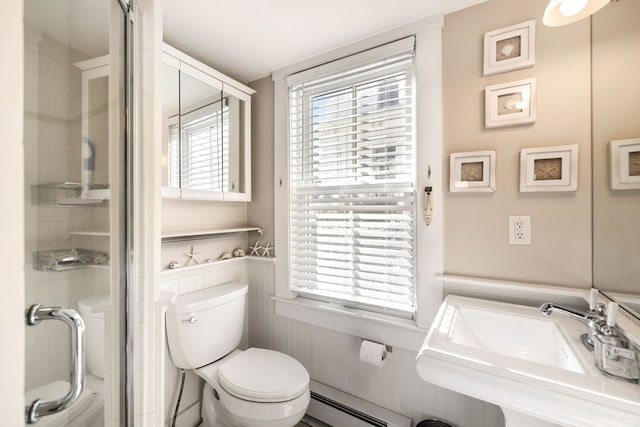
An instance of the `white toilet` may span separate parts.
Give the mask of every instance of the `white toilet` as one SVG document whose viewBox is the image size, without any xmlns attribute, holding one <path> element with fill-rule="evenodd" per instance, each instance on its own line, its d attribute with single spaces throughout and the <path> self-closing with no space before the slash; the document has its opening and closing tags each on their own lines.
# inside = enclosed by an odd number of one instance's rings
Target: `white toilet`
<svg viewBox="0 0 640 427">
<path fill-rule="evenodd" d="M 305 415 L 310 399 L 308 371 L 297 361 L 284 353 L 254 347 L 242 352 L 236 348 L 241 340 L 244 324 L 247 284 L 229 283 L 178 297 L 166 311 L 167 337 L 171 356 L 176 366 L 183 369 L 190 369 L 205 380 L 202 405 L 203 427 L 292 427 Z"/>
</svg>

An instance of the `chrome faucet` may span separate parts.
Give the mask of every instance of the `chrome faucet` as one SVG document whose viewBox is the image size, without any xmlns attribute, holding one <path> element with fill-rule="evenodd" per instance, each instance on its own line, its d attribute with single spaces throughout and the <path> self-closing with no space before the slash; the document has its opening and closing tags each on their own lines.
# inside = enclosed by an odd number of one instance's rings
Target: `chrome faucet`
<svg viewBox="0 0 640 427">
<path fill-rule="evenodd" d="M 583 313 L 548 302 L 541 305 L 538 309 L 547 316 L 554 312 L 562 314 L 579 321 L 588 327 L 588 333 L 581 335 L 581 339 L 586 348 L 594 354 L 594 363 L 603 374 L 623 379 L 627 381 L 637 383 L 640 379 L 640 350 L 616 327 L 616 320 L 618 308 L 616 303 L 610 302 L 608 311 L 604 309 L 604 305 L 594 304 L 592 297 L 591 310 L 587 313 Z M 605 311 L 609 312 L 605 318 Z"/>
<path fill-rule="evenodd" d="M 601 331 L 601 330 L 606 324 L 604 313 L 600 314 L 597 312 L 582 313 L 568 308 L 562 307 L 550 302 L 548 302 L 541 305 L 538 309 L 540 311 L 544 314 L 549 316 L 554 312 L 567 316 L 579 321 L 588 327 L 588 333 L 580 336 L 583 344 L 590 352 L 594 352 L 594 343 L 595 335 Z"/>
</svg>

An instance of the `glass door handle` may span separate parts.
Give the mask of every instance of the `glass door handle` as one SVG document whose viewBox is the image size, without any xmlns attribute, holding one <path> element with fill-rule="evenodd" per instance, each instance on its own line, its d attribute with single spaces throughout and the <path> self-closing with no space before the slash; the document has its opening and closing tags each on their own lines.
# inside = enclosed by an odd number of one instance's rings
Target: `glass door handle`
<svg viewBox="0 0 640 427">
<path fill-rule="evenodd" d="M 35 304 L 25 311 L 26 324 L 30 326 L 38 325 L 41 320 L 61 320 L 69 326 L 71 333 L 71 357 L 72 367 L 70 377 L 70 389 L 66 395 L 58 399 L 48 401 L 37 399 L 25 407 L 25 421 L 29 424 L 34 424 L 43 416 L 52 415 L 69 407 L 80 395 L 83 389 L 85 374 L 85 362 L 84 345 L 85 324 L 81 316 L 74 309 L 59 307 L 43 307 L 39 304 Z"/>
</svg>

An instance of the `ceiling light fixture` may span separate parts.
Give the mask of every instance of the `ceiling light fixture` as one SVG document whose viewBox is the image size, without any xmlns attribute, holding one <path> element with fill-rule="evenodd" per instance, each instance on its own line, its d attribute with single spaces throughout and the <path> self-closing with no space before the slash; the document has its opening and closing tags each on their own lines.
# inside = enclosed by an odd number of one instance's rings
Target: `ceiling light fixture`
<svg viewBox="0 0 640 427">
<path fill-rule="evenodd" d="M 546 8 L 543 18 L 543 24 L 552 27 L 567 25 L 578 21 L 593 14 L 614 0 L 551 0 Z"/>
</svg>

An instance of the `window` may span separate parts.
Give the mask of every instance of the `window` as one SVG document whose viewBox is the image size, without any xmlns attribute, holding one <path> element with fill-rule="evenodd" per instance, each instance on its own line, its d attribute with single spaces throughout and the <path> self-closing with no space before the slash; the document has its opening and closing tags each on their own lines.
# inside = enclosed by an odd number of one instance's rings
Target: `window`
<svg viewBox="0 0 640 427">
<path fill-rule="evenodd" d="M 326 75 L 289 85 L 289 249 L 289 278 L 292 291 L 304 297 L 336 302 L 348 306 L 410 318 L 415 315 L 415 251 L 416 155 L 414 131 L 413 49 L 343 70 L 338 74 Z"/>
</svg>

